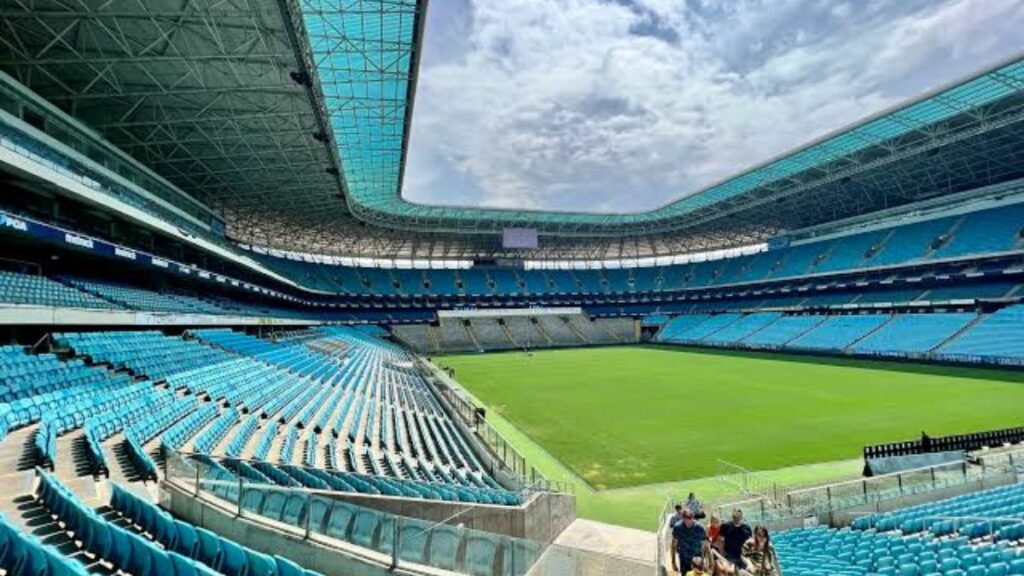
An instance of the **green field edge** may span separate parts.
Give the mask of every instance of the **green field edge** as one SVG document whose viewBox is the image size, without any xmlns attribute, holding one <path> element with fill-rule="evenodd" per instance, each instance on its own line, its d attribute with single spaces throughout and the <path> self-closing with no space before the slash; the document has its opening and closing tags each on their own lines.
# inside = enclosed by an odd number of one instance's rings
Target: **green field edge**
<svg viewBox="0 0 1024 576">
<path fill-rule="evenodd" d="M 513 423 L 495 411 L 488 410 L 486 419 L 527 461 L 549 480 L 562 483 L 570 487 L 577 500 L 577 513 L 580 518 L 654 532 L 658 529 L 659 515 L 668 502 L 683 499 L 689 491 L 697 492 L 710 509 L 747 497 L 738 487 L 726 483 L 716 477 L 710 477 L 597 490 Z M 803 487 L 860 477 L 864 461 L 856 459 L 807 464 L 772 470 L 758 471 L 759 475 L 790 488 Z M 488 406 L 454 378 L 456 387 L 479 406 Z"/>
</svg>

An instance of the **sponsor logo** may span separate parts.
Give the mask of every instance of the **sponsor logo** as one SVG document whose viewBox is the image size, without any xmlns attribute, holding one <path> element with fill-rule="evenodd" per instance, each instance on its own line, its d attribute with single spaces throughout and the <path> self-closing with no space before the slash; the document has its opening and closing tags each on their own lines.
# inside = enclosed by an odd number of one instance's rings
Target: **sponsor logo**
<svg viewBox="0 0 1024 576">
<path fill-rule="evenodd" d="M 26 232 L 28 231 L 28 226 L 26 221 L 7 215 L 3 215 L 0 219 L 0 223 L 5 227 L 14 229 L 19 231 Z"/>
<path fill-rule="evenodd" d="M 159 267 L 167 269 L 169 265 L 167 261 L 157 258 L 153 257 L 155 258 L 151 258 L 151 263 L 156 266 Z"/>
<path fill-rule="evenodd" d="M 76 235 L 69 233 L 65 233 L 65 241 L 70 244 L 90 249 L 94 248 L 94 243 L 92 239 Z"/>
<path fill-rule="evenodd" d="M 119 247 L 114 246 L 114 251 L 115 255 L 132 260 L 136 260 L 137 256 L 134 251 Z"/>
</svg>

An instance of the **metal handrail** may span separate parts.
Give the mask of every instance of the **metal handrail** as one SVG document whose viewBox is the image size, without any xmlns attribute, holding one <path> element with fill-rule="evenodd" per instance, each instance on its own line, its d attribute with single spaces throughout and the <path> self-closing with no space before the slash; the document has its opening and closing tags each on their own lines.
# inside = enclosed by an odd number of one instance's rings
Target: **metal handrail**
<svg viewBox="0 0 1024 576">
<path fill-rule="evenodd" d="M 851 485 L 858 485 L 863 483 L 876 481 L 880 484 L 883 480 L 890 479 L 917 473 L 929 472 L 941 469 L 946 469 L 961 468 L 966 469 L 968 465 L 965 461 L 958 461 L 944 464 L 920 467 L 866 478 L 837 482 L 824 485 L 797 489 L 787 492 L 788 496 L 796 494 L 836 487 L 841 487 Z"/>
<path fill-rule="evenodd" d="M 248 490 L 303 495 L 307 512 L 310 508 L 313 498 L 319 495 L 337 495 L 338 492 L 305 488 L 288 487 L 252 482 L 242 477 L 228 481 L 204 477 L 201 471 L 214 469 L 204 462 L 185 459 L 181 453 L 173 452 L 170 457 L 190 467 L 181 469 L 182 474 L 176 474 L 173 463 L 168 469 L 167 481 L 197 499 L 210 501 L 222 508 L 217 502 L 225 502 L 237 508 L 234 513 L 252 522 L 273 528 L 282 525 L 271 518 L 244 508 L 243 495 Z M 624 561 L 629 568 L 625 575 L 636 576 L 649 573 L 651 562 L 618 555 L 565 547 L 552 543 L 492 533 L 459 525 L 451 527 L 459 530 L 462 538 L 468 538 L 476 534 L 487 534 L 489 538 L 503 539 L 515 555 L 516 542 L 533 543 L 538 547 L 534 561 L 541 561 L 545 554 L 558 552 L 584 558 L 590 561 L 613 561 L 619 567 Z M 409 572 L 419 574 L 435 574 L 435 568 L 430 564 L 404 560 L 400 557 L 403 525 L 424 526 L 428 521 L 399 515 L 381 510 L 373 510 L 383 517 L 392 519 L 392 539 L 388 547 L 379 549 L 371 545 L 360 544 L 343 537 L 340 541 L 374 554 L 389 555 L 392 569 L 401 566 Z M 324 543 L 313 535 L 336 538 L 310 525 L 311 514 L 306 512 L 303 525 L 284 524 L 294 534 L 302 534 L 302 539 Z M 439 522 L 435 522 L 419 530 L 420 535 L 428 533 L 473 510 L 472 506 L 467 507 Z M 211 487 L 229 487 L 238 489 L 237 501 L 225 500 L 215 492 L 211 492 Z M 365 507 L 345 502 L 356 509 Z M 217 500 L 209 500 L 207 496 L 214 496 Z"/>
<path fill-rule="evenodd" d="M 862 487 L 865 503 L 873 501 L 881 501 L 877 493 L 873 493 L 874 499 L 869 494 L 870 488 L 892 482 L 899 486 L 900 494 L 904 494 L 904 478 L 915 475 L 930 475 L 933 489 L 938 489 L 936 472 L 947 472 L 951 470 L 959 470 L 964 484 L 973 478 L 977 479 L 1004 472 L 1013 472 L 1010 466 L 987 466 L 972 474 L 970 465 L 964 461 L 911 469 L 873 477 L 838 482 L 788 491 L 776 505 L 771 506 L 772 510 L 779 512 L 771 520 L 778 521 L 825 512 L 833 512 L 843 508 L 835 506 L 832 497 L 835 492 L 852 487 Z M 718 507 L 719 510 L 756 505 L 761 505 L 762 516 L 766 513 L 768 507 L 765 503 L 765 498 L 756 498 L 729 503 Z M 814 493 L 825 494 L 826 498 L 819 502 L 802 503 L 798 501 L 803 496 Z"/>
<path fill-rule="evenodd" d="M 177 450 L 173 452 L 182 457 L 189 458 L 197 456 L 210 458 L 216 460 L 235 462 L 243 462 L 247 464 L 268 464 L 274 466 L 284 465 L 305 471 L 314 470 L 318 472 L 326 471 L 320 468 L 313 468 L 300 464 L 275 464 L 269 461 L 227 456 L 213 456 L 209 454 Z M 415 482 L 431 487 L 437 487 L 445 489 L 451 489 L 459 486 L 429 481 L 416 480 Z M 502 488 L 508 493 L 521 495 L 524 503 L 534 492 Z M 358 477 L 378 477 L 359 472 L 345 471 L 338 471 Z M 338 490 L 326 490 L 302 487 L 305 490 L 335 494 Z M 496 490 L 493 488 L 472 487 L 481 489 Z M 250 479 L 246 479 L 255 484 L 262 484 Z M 477 503 L 485 506 L 490 504 L 484 503 Z M 362 494 L 367 497 L 373 494 Z M 315 474 L 311 474 L 319 479 Z M 280 488 L 290 488 L 282 486 Z"/>
</svg>

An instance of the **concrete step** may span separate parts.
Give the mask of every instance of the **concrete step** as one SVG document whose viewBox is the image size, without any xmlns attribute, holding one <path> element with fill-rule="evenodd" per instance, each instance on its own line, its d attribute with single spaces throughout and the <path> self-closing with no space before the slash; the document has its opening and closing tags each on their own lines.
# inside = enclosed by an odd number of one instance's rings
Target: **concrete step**
<svg viewBox="0 0 1024 576">
<path fill-rule="evenodd" d="M 57 451 L 54 472 L 60 479 L 71 478 L 83 476 L 92 476 L 92 467 L 89 457 L 88 443 L 83 429 L 79 428 L 71 431 L 57 439 Z"/>
<path fill-rule="evenodd" d="M 136 483 L 141 483 L 142 479 L 129 456 L 124 434 L 117 434 L 103 443 L 103 450 L 105 454 L 109 470 L 109 479 L 121 484 Z M 159 451 L 157 447 L 148 452 L 158 464 L 158 476 L 163 470 L 159 467 L 160 463 L 155 453 Z"/>
<path fill-rule="evenodd" d="M 108 563 L 98 560 L 80 549 L 73 536 L 65 531 L 63 527 L 54 519 L 50 511 L 31 495 L 25 495 L 12 499 L 5 499 L 0 505 L 0 509 L 8 521 L 24 532 L 37 538 L 44 544 L 55 547 L 61 554 L 84 565 L 89 574 L 108 575 L 116 574 L 116 570 Z"/>
<path fill-rule="evenodd" d="M 0 444 L 0 471 L 18 471 L 33 470 L 40 462 L 34 442 L 38 427 L 37 424 L 11 431 Z"/>
</svg>

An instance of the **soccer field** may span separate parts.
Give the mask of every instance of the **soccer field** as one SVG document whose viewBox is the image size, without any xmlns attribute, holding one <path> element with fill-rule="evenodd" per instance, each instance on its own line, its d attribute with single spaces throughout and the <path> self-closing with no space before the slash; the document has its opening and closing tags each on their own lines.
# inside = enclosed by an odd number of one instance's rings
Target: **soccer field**
<svg viewBox="0 0 1024 576">
<path fill-rule="evenodd" d="M 1024 373 L 851 360 L 647 347 L 617 347 L 466 355 L 441 357 L 435 362 L 456 369 L 456 379 L 492 410 L 498 412 L 597 490 L 618 488 L 712 476 L 718 471 L 718 458 L 752 469 L 774 469 L 796 465 L 856 458 L 865 444 L 916 438 L 922 430 L 939 435 L 1022 425 L 1024 398 Z"/>
</svg>

